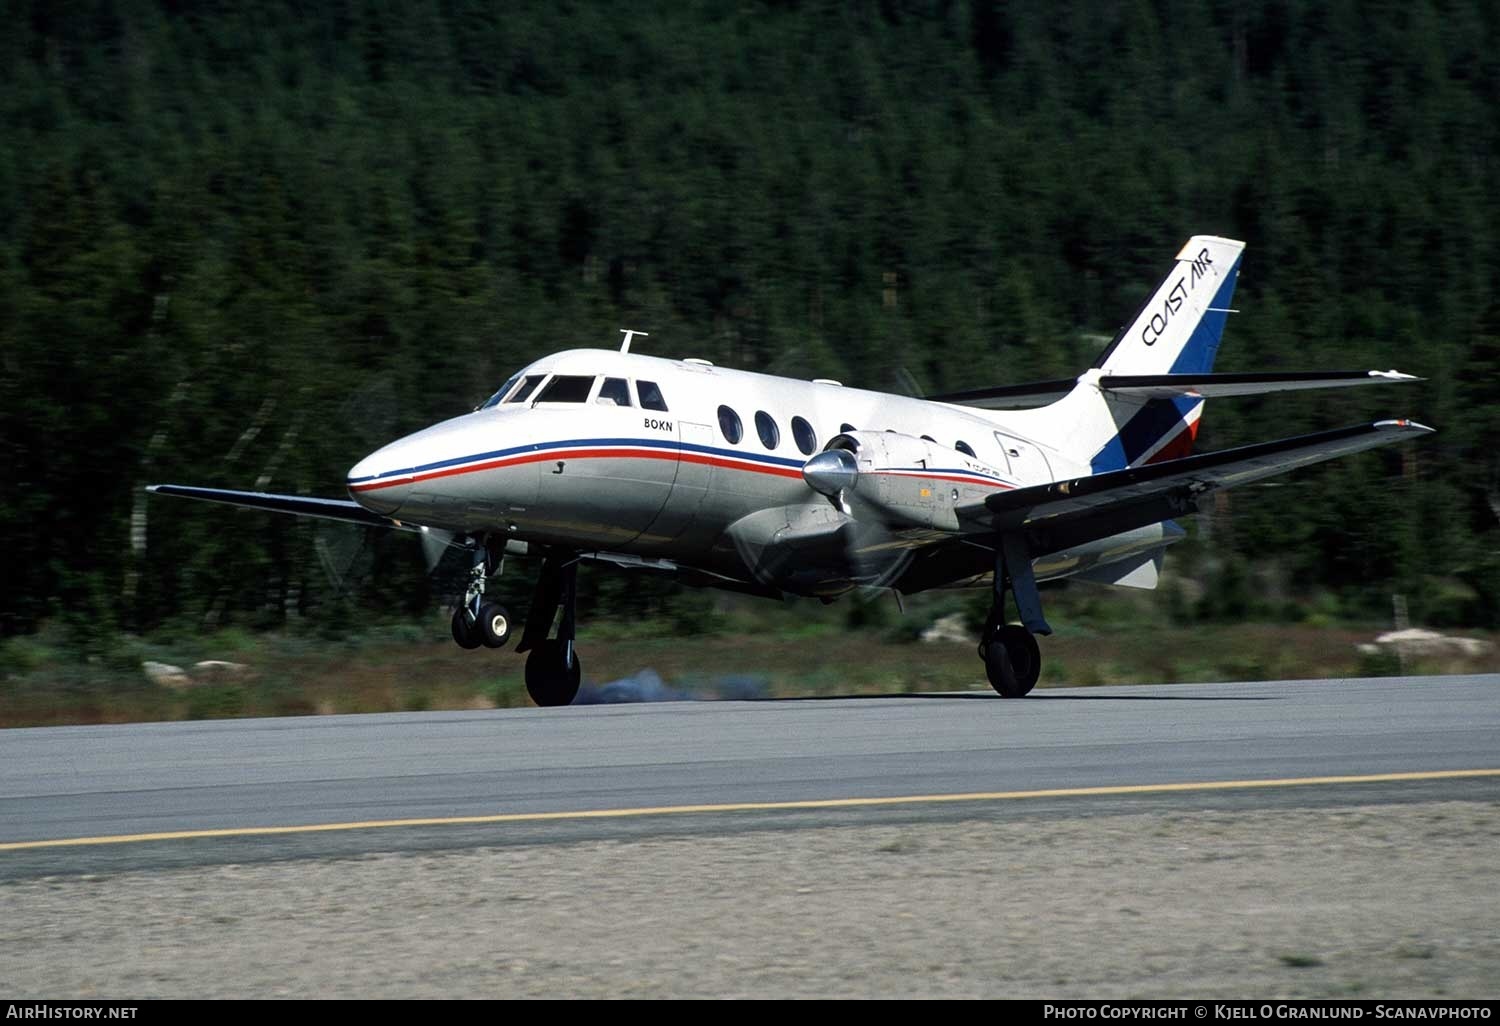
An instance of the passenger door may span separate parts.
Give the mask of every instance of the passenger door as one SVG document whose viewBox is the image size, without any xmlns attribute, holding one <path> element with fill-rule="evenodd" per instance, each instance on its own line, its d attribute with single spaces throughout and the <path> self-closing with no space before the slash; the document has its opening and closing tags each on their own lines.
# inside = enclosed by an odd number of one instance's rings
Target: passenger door
<svg viewBox="0 0 1500 1026">
<path fill-rule="evenodd" d="M 715 468 L 708 460 L 708 451 L 714 444 L 714 433 L 709 425 L 690 422 L 677 421 L 678 456 L 670 495 L 658 515 L 643 534 L 641 542 L 664 544 L 678 540 L 693 527 L 706 497 L 713 486 Z"/>
<path fill-rule="evenodd" d="M 1037 446 L 1019 438 L 997 431 L 993 434 L 1008 462 L 1011 475 L 1025 485 L 1049 482 L 1053 480 L 1051 468 L 1045 456 Z"/>
</svg>

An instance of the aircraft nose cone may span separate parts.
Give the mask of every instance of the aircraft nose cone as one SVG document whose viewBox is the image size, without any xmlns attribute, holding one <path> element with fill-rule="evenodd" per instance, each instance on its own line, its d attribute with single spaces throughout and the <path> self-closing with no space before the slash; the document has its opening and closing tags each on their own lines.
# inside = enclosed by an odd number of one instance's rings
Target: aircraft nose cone
<svg viewBox="0 0 1500 1026">
<path fill-rule="evenodd" d="M 853 486 L 858 476 L 857 464 L 854 455 L 846 450 L 834 449 L 817 454 L 807 461 L 802 469 L 802 475 L 809 486 L 819 493 L 832 497 Z"/>
<path fill-rule="evenodd" d="M 393 469 L 390 460 L 383 458 L 381 453 L 377 453 L 359 462 L 349 470 L 347 477 L 347 489 L 352 499 L 367 510 L 382 516 L 392 516 L 400 509 L 411 488 L 410 473 L 404 469 Z"/>
</svg>

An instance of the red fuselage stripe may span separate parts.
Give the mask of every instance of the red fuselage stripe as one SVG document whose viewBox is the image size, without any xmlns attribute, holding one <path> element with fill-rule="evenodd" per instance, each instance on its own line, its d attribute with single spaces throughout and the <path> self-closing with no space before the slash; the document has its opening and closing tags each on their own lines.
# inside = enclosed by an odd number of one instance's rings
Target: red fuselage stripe
<svg viewBox="0 0 1500 1026">
<path fill-rule="evenodd" d="M 641 448 L 578 448 L 548 450 L 406 476 L 399 476 L 351 486 L 353 491 L 365 492 L 466 474 L 540 462 L 561 461 L 571 459 L 650 459 L 687 462 L 793 479 L 801 478 L 801 469 L 752 463 L 685 450 L 678 451 Z M 906 473 L 890 475 L 938 481 L 947 481 L 1005 489 L 1015 486 L 982 478 L 940 474 L 927 475 Z"/>
<path fill-rule="evenodd" d="M 801 478 L 800 469 L 769 466 L 737 461 L 693 452 L 656 449 L 604 448 L 579 448 L 575 449 L 555 449 L 416 474 L 375 481 L 352 486 L 352 490 L 362 492 L 432 480 L 441 478 L 538 462 L 547 462 L 572 459 L 612 459 L 616 458 L 649 459 L 689 462 L 790 478 Z"/>
</svg>

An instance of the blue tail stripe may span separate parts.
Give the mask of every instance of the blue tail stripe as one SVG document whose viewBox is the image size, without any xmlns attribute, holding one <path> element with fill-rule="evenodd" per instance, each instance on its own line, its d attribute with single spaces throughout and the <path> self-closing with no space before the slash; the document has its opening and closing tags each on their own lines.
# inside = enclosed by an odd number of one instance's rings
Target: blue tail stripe
<svg viewBox="0 0 1500 1026">
<path fill-rule="evenodd" d="M 1170 369 L 1170 373 L 1207 373 L 1212 370 L 1227 319 L 1226 311 L 1232 301 L 1238 274 L 1238 258 L 1209 304 L 1209 310 L 1204 313 Z"/>
</svg>

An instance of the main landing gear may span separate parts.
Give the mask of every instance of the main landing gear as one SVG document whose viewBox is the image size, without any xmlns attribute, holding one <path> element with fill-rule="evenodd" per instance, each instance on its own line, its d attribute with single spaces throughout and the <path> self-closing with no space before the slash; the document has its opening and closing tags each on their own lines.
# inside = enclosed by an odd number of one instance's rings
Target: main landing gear
<svg viewBox="0 0 1500 1026">
<path fill-rule="evenodd" d="M 460 647 L 473 650 L 482 646 L 494 649 L 502 648 L 508 640 L 511 632 L 511 618 L 504 606 L 484 599 L 486 580 L 503 565 L 503 556 L 497 564 L 492 559 L 488 545 L 482 540 L 474 547 L 474 559 L 464 600 L 454 612 L 451 623 L 452 636 Z"/>
<path fill-rule="evenodd" d="M 581 664 L 574 647 L 576 624 L 576 590 L 578 557 L 576 553 L 551 549 L 545 555 L 531 606 L 517 652 L 529 652 L 525 666 L 525 684 L 532 699 L 539 707 L 569 705 L 577 694 L 581 679 Z M 556 638 L 547 637 L 560 608 L 561 612 Z"/>
<path fill-rule="evenodd" d="M 1024 539 L 1020 535 L 1006 534 L 998 539 L 995 558 L 993 603 L 979 645 L 979 656 L 984 662 L 988 679 L 995 691 L 1005 698 L 1021 698 L 1031 691 L 1039 678 L 1041 665 L 1040 652 L 1035 635 L 1052 633 L 1042 614 L 1041 604 Z M 1005 597 L 1008 589 L 1014 596 L 1021 623 L 1005 624 Z"/>
</svg>

